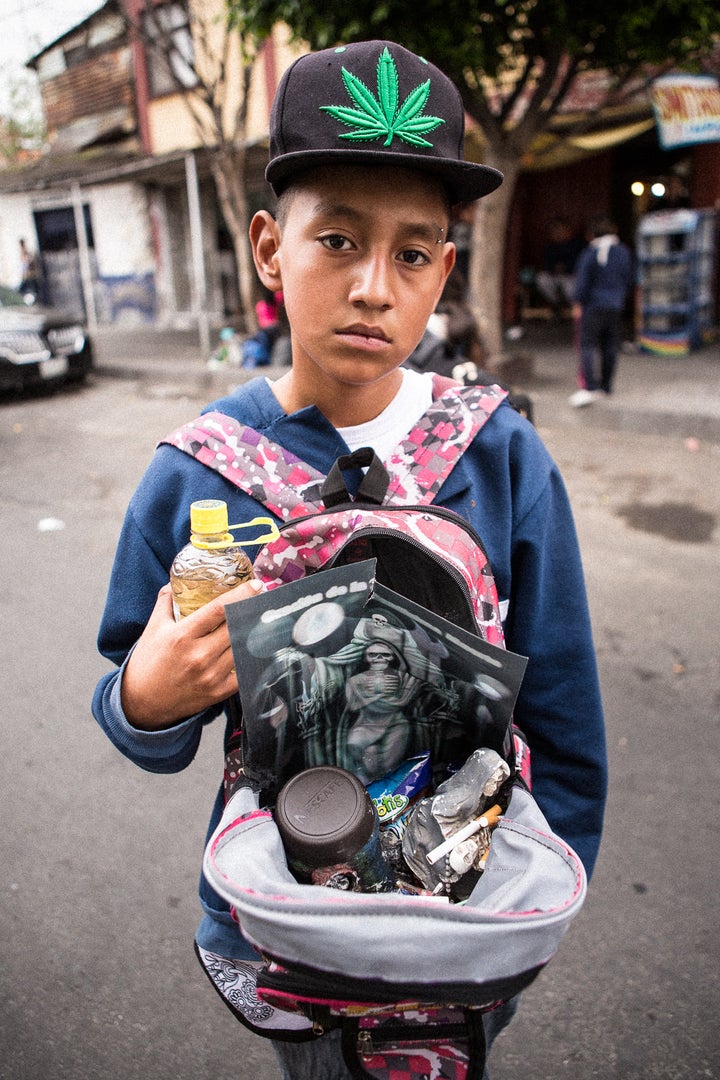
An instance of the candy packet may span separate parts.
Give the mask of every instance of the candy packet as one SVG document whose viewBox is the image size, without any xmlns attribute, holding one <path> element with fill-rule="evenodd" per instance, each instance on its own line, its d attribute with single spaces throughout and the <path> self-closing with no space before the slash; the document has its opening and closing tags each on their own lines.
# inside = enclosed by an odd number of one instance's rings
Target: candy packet
<svg viewBox="0 0 720 1080">
<path fill-rule="evenodd" d="M 377 811 L 380 828 L 380 842 L 383 856 L 395 874 L 399 882 L 410 882 L 412 878 L 402 854 L 402 841 L 409 817 L 417 803 L 431 791 L 433 776 L 430 753 L 426 752 L 407 759 L 389 773 L 368 785 L 367 790 Z"/>
</svg>

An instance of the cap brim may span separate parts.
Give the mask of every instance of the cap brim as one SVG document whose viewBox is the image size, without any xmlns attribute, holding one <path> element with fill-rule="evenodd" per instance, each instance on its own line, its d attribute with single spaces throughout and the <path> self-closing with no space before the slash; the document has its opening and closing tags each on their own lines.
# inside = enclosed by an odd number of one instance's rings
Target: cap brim
<svg viewBox="0 0 720 1080">
<path fill-rule="evenodd" d="M 293 179 L 306 171 L 320 167 L 348 164 L 355 165 L 378 165 L 393 166 L 415 170 L 434 176 L 444 185 L 453 204 L 473 201 L 491 193 L 499 187 L 503 180 L 503 174 L 494 168 L 462 160 L 435 158 L 409 153 L 391 154 L 384 150 L 361 150 L 351 149 L 304 151 L 282 155 L 274 159 L 267 167 L 265 175 L 276 195 L 280 195 Z"/>
</svg>

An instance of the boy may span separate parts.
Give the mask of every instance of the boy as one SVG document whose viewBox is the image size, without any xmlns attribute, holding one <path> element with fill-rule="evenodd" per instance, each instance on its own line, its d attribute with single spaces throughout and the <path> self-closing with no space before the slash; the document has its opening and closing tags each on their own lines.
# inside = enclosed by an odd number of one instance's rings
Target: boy
<svg viewBox="0 0 720 1080">
<path fill-rule="evenodd" d="M 261 210 L 252 220 L 250 234 L 258 275 L 267 289 L 283 292 L 292 340 L 292 367 L 273 384 L 258 378 L 211 407 L 256 428 L 326 474 L 338 456 L 370 444 L 383 460 L 431 404 L 432 378 L 400 367 L 419 341 L 454 263 L 454 246 L 447 240 L 451 205 L 485 196 L 501 183 L 499 172 L 462 160 L 464 112 L 457 91 L 441 72 L 393 42 L 365 42 L 300 58 L 283 77 L 273 108 L 268 178 L 278 197 L 277 215 Z M 531 657 L 515 716 L 532 744 L 536 798 L 552 824 L 592 869 L 599 843 L 605 791 L 605 757 L 602 713 L 582 574 L 571 516 L 562 480 L 531 425 L 503 403 L 460 460 L 435 500 L 468 518 L 484 539 L 504 606 L 508 648 Z M 258 512 L 258 505 L 216 473 L 171 446 L 160 447 L 131 502 L 120 540 L 99 639 L 100 651 L 121 667 L 100 681 L 93 701 L 96 718 L 120 750 L 148 770 L 168 772 L 184 768 L 193 759 L 204 725 L 219 715 L 238 687 L 224 614 L 224 603 L 241 601 L 259 586 L 249 582 L 177 624 L 173 621 L 167 576 L 174 554 L 187 542 L 189 505 L 196 498 L 221 498 L 229 504 L 231 521 L 248 520 Z M 201 899 L 205 913 L 195 943 L 206 964 L 231 958 L 239 981 L 256 957 L 232 920 L 226 905 L 202 880 Z M 334 1033 L 310 1043 L 275 1042 L 284 1077 L 329 1080 L 348 1077 Z M 496 1030 L 508 1019 L 513 1007 L 489 1015 Z M 219 793 L 209 828 L 215 829 L 223 803 Z"/>
</svg>

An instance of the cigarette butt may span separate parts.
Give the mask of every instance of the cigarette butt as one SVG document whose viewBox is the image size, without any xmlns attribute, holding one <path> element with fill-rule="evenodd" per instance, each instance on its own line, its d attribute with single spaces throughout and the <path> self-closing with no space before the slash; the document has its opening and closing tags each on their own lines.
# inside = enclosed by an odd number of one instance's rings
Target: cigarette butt
<svg viewBox="0 0 720 1080">
<path fill-rule="evenodd" d="M 490 808 L 480 817 L 479 821 L 481 828 L 488 828 L 496 825 L 502 813 L 502 809 L 497 803 Z"/>
<path fill-rule="evenodd" d="M 426 859 L 429 864 L 433 865 L 441 858 L 463 841 L 478 832 L 481 827 L 481 823 L 482 819 L 473 819 L 439 845 L 426 854 Z"/>
</svg>

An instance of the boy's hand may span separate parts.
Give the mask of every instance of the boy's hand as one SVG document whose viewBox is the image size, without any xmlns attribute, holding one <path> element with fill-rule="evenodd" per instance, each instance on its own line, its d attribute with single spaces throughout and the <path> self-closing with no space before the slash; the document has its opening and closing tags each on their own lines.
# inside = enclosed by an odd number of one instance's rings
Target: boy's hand
<svg viewBox="0 0 720 1080">
<path fill-rule="evenodd" d="M 160 590 L 156 604 L 145 629 L 134 648 L 124 672 L 121 690 L 122 707 L 130 724 L 141 730 L 158 730 L 170 727 L 184 719 L 226 699 L 239 690 L 224 610 L 226 604 L 255 595 L 262 587 L 260 582 L 252 578 L 176 623 L 173 615 L 171 587 L 167 585 Z"/>
</svg>

